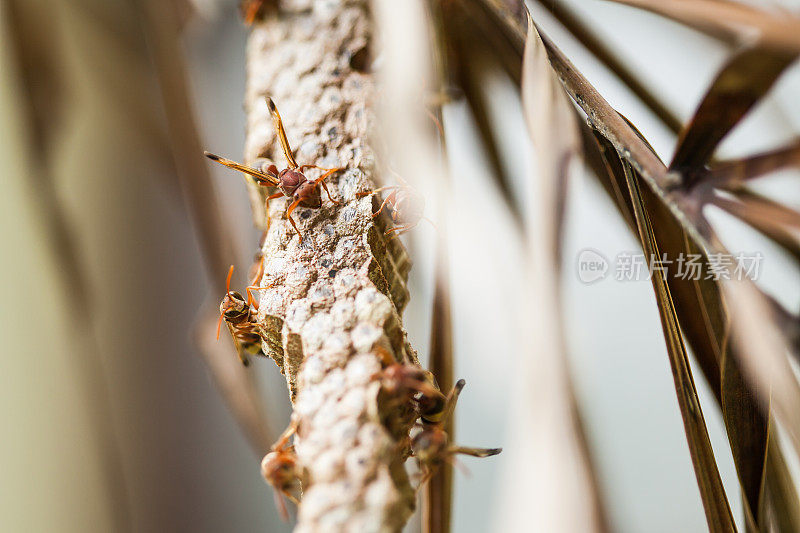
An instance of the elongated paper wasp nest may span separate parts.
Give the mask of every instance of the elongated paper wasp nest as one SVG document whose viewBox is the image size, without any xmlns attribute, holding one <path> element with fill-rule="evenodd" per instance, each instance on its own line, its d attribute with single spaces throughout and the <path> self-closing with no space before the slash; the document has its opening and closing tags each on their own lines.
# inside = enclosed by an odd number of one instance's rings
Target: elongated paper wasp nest
<svg viewBox="0 0 800 533">
<path fill-rule="evenodd" d="M 373 199 L 355 195 L 374 188 L 375 157 L 368 141 L 375 89 L 371 74 L 366 73 L 371 24 L 366 1 L 322 0 L 283 2 L 280 13 L 254 25 L 248 44 L 246 109 L 248 116 L 246 162 L 262 157 L 284 164 L 264 96 L 271 96 L 279 108 L 298 163 L 346 168 L 329 179 L 332 196 L 342 203 L 335 206 L 326 196 L 321 209 L 297 209 L 293 215 L 303 236 L 302 244 L 284 216 L 286 198 L 271 201 L 271 226 L 264 241 L 265 271 L 261 286 L 274 285 L 261 291 L 258 319 L 265 339 L 264 349 L 286 376 L 297 424 L 296 451 L 303 473 L 303 495 L 299 510 L 297 531 L 399 531 L 412 512 L 415 497 L 402 463 L 408 455 L 407 433 L 413 421 L 394 414 L 379 404 L 380 353 L 388 350 L 398 361 L 417 364 L 416 354 L 407 343 L 400 316 L 408 298 L 406 283 L 410 262 L 400 242 L 384 238 L 382 221 L 372 219 Z M 270 190 L 250 184 L 256 221 L 263 225 L 263 198 Z"/>
</svg>

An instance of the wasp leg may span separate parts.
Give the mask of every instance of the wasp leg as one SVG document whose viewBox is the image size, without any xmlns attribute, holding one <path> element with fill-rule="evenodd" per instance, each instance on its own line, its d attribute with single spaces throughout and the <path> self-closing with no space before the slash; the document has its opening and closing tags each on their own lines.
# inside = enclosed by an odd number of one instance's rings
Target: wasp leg
<svg viewBox="0 0 800 533">
<path fill-rule="evenodd" d="M 267 197 L 265 203 L 265 213 L 267 225 L 267 230 L 270 227 L 271 221 L 269 210 L 269 204 L 270 200 L 273 200 L 285 195 L 281 192 L 277 192 Z"/>
<path fill-rule="evenodd" d="M 297 428 L 297 422 L 293 419 L 278 439 L 272 446 L 271 449 L 274 451 L 285 449 L 291 436 L 296 432 Z"/>
<path fill-rule="evenodd" d="M 312 168 L 320 170 L 327 172 L 333 170 L 344 170 L 341 168 L 328 168 L 322 167 L 312 164 L 305 164 L 307 165 L 302 165 L 297 169 L 301 172 L 308 168 Z"/>
<path fill-rule="evenodd" d="M 320 177 L 315 180 L 315 185 L 321 185 L 325 191 L 330 201 L 337 205 L 341 203 L 333 199 L 326 184 L 325 184 L 324 180 L 328 177 L 334 173 L 344 169 L 338 168 L 333 168 L 335 169 L 330 169 L 324 174 Z"/>
<path fill-rule="evenodd" d="M 410 231 L 416 227 L 420 223 L 416 222 L 417 223 L 396 226 L 386 231 L 384 235 L 389 235 L 395 232 L 398 232 L 392 237 L 397 237 L 406 233 Z"/>
<path fill-rule="evenodd" d="M 291 203 L 286 212 L 286 216 L 289 221 L 297 233 L 301 243 L 302 243 L 302 235 L 299 230 L 295 222 L 291 216 L 291 214 L 296 208 L 303 199 L 297 199 Z"/>
<path fill-rule="evenodd" d="M 246 287 L 246 291 L 248 299 L 248 305 L 252 306 L 258 312 L 258 303 L 253 296 L 251 292 L 257 291 L 264 290 L 272 288 L 275 284 L 274 283 L 266 286 L 253 285 Z"/>
<path fill-rule="evenodd" d="M 361 198 L 367 196 L 386 190 L 399 189 L 399 186 L 385 186 L 373 190 L 356 193 L 356 198 Z"/>
<path fill-rule="evenodd" d="M 385 208 L 388 205 L 394 202 L 396 198 L 397 191 L 393 191 L 388 195 L 386 197 L 377 211 L 373 213 L 372 218 L 376 218 Z"/>
</svg>

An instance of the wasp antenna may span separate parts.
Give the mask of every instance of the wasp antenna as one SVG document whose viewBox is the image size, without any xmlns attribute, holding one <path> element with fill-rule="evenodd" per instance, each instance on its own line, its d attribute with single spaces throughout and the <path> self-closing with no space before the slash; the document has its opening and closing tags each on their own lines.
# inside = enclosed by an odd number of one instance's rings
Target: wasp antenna
<svg viewBox="0 0 800 533">
<path fill-rule="evenodd" d="M 448 395 L 446 401 L 446 405 L 439 423 L 443 424 L 446 422 L 452 414 L 455 408 L 458 398 L 466 383 L 464 379 L 459 379 L 454 386 Z"/>
<path fill-rule="evenodd" d="M 455 446 L 450 449 L 451 453 L 456 454 L 460 454 L 467 455 L 479 458 L 483 458 L 492 456 L 500 454 L 502 452 L 502 448 L 475 448 L 459 446 Z"/>
<path fill-rule="evenodd" d="M 220 313 L 220 316 L 218 320 L 216 331 L 216 339 L 219 340 L 221 326 L 224 314 L 224 311 Z"/>
<path fill-rule="evenodd" d="M 438 232 L 438 228 L 434 222 L 431 219 L 426 216 L 422 216 L 421 218 L 429 223 L 434 229 L 434 230 Z"/>
<path fill-rule="evenodd" d="M 230 283 L 234 269 L 234 265 L 231 265 L 226 279 L 226 292 L 229 296 L 230 294 Z"/>
<path fill-rule="evenodd" d="M 221 157 L 217 155 L 207 151 L 204 151 L 204 155 L 210 159 L 214 160 L 215 161 L 220 161 Z"/>
<path fill-rule="evenodd" d="M 266 101 L 269 108 L 271 112 L 276 113 L 277 113 L 277 109 L 274 103 L 270 96 L 266 96 Z"/>
</svg>

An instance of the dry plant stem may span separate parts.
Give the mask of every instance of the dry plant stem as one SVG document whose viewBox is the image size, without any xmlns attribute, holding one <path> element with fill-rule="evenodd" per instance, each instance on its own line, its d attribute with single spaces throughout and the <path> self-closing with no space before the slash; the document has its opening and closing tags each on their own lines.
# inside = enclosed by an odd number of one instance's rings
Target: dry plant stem
<svg viewBox="0 0 800 533">
<path fill-rule="evenodd" d="M 672 175 L 640 136 L 608 103 L 547 37 L 544 33 L 540 32 L 552 64 L 566 90 L 586 113 L 590 122 L 615 148 L 619 153 L 642 177 L 660 203 L 665 206 L 678 221 L 693 242 L 710 252 L 726 253 L 719 241 L 711 236 L 710 227 L 700 214 L 700 206 L 678 190 L 677 176 Z M 785 349 L 790 349 L 766 314 L 752 316 L 761 331 L 769 332 L 769 337 L 775 343 L 759 348 L 761 356 L 756 359 L 752 352 L 742 354 L 742 366 L 748 370 L 747 378 L 752 379 L 767 390 L 772 376 L 780 379 L 781 386 L 772 392 L 780 392 L 773 396 L 775 408 L 787 428 L 794 447 L 800 451 L 800 419 L 792 406 L 800 403 L 800 387 L 786 375 L 782 377 L 778 370 L 786 367 L 785 361 L 780 361 Z M 749 301 L 758 308 L 762 307 L 763 296 L 751 282 L 736 284 L 745 290 L 735 292 L 743 298 L 736 299 L 739 303 Z"/>
<path fill-rule="evenodd" d="M 763 364 L 760 369 L 751 365 L 757 360 L 770 360 L 776 353 L 766 353 L 757 358 L 737 349 L 735 353 L 741 367 L 749 367 L 749 387 L 739 382 L 731 372 L 724 372 L 721 388 L 719 346 L 713 343 L 724 333 L 713 319 L 720 313 L 709 313 L 707 305 L 721 299 L 718 286 L 701 283 L 691 287 L 675 286 L 676 296 L 684 303 L 678 310 L 683 314 L 682 325 L 689 326 L 688 334 L 700 350 L 700 361 L 726 413 L 726 400 L 734 399 L 753 410 L 755 397 L 762 398 L 769 372 Z M 670 250 L 721 251 L 720 243 L 710 238 L 698 208 L 700 203 L 668 189 L 678 182 L 665 173 L 660 161 L 651 160 L 651 179 L 642 191 L 650 208 L 655 211 L 662 224 L 655 228 L 656 233 L 661 232 Z M 563 57 L 554 45 L 545 38 L 545 42 L 553 55 L 561 56 L 561 61 L 554 65 L 569 92 L 589 116 L 591 124 L 603 133 L 598 139 L 606 152 L 618 152 L 635 166 L 644 166 L 635 161 L 635 153 L 626 147 L 638 143 L 639 152 L 650 149 L 628 122 L 616 120 L 619 116 Z M 738 470 L 755 513 L 761 508 L 752 498 L 761 485 L 752 470 L 758 466 L 758 453 L 750 455 L 737 454 L 740 442 L 749 450 L 765 436 L 758 417 L 731 421 L 726 414 L 726 419 Z M 504 38 L 492 41 L 506 46 L 502 49 L 521 58 L 523 24 L 504 15 L 497 0 L 467 0 L 466 4 L 475 9 L 465 11 L 479 27 L 479 20 L 488 20 L 493 34 L 502 34 Z M 767 465 L 766 493 L 772 505 L 769 515 L 783 526 L 792 524 L 796 516 L 796 498 L 787 498 L 785 488 L 791 485 L 777 446 L 770 444 Z M 608 168 L 609 181 L 603 178 L 606 174 L 602 162 L 597 160 L 596 145 L 584 135 L 588 159 L 624 215 L 630 216 L 633 207 L 622 198 L 619 183 L 625 188 L 624 179 L 620 182 L 621 169 Z M 778 402 L 786 406 L 796 404 L 791 398 L 794 394 L 790 385 L 784 388 Z M 697 302 L 701 315 L 711 320 L 705 324 L 686 313 L 693 308 L 690 302 Z M 795 330 L 785 327 L 782 322 L 775 322 L 784 332 L 785 339 L 797 346 Z M 754 319 L 760 330 L 773 331 L 774 327 L 765 315 Z M 783 527 L 782 530 L 796 530 L 796 527 Z M 682 248 L 676 237 L 686 242 Z M 784 407 L 784 417 L 792 412 Z M 754 299 L 760 295 L 749 293 Z M 750 400 L 741 403 L 742 397 Z"/>
<path fill-rule="evenodd" d="M 260 156 L 283 162 L 264 97 L 269 94 L 280 109 L 297 161 L 328 167 L 347 167 L 328 182 L 332 193 L 341 205 L 325 200 L 321 209 L 299 209 L 294 212 L 303 241 L 282 217 L 286 199 L 271 201 L 271 225 L 264 243 L 265 266 L 262 284 L 274 286 L 261 291 L 258 319 L 265 340 L 262 346 L 286 376 L 298 426 L 295 444 L 299 464 L 303 471 L 303 496 L 299 507 L 297 531 L 400 531 L 413 510 L 415 496 L 403 467 L 407 452 L 406 436 L 413 420 L 381 404 L 378 374 L 381 368 L 378 348 L 390 351 L 399 362 L 418 363 L 401 327 L 400 314 L 408 299 L 405 281 L 410 264 L 398 239 L 383 239 L 382 218 L 372 219 L 373 199 L 356 195 L 374 188 L 375 156 L 367 140 L 374 99 L 372 76 L 356 70 L 349 60 L 371 41 L 371 21 L 365 0 L 341 2 L 283 1 L 279 15 L 254 25 L 248 44 L 246 109 L 248 114 L 247 161 Z"/>
<path fill-rule="evenodd" d="M 566 3 L 549 0 L 536 0 L 540 5 L 549 12 L 587 49 L 604 65 L 611 71 L 674 133 L 678 133 L 682 127 L 680 119 L 653 93 L 641 82 L 631 70 L 597 34 Z"/>
<path fill-rule="evenodd" d="M 428 369 L 434 374 L 442 391 L 450 391 L 455 383 L 453 356 L 453 331 L 450 298 L 450 267 L 448 255 L 446 218 L 442 217 L 439 221 L 435 265 L 435 283 L 432 313 Z M 446 461 L 434 474 L 426 485 L 422 505 L 422 533 L 448 533 L 452 530 L 453 466 Z M 446 73 L 448 69 L 445 44 L 442 33 L 434 30 L 431 47 L 431 53 L 438 91 L 444 95 L 446 88 Z M 435 2 L 430 2 L 427 11 L 432 27 L 441 26 L 443 17 L 442 6 Z M 447 149 L 445 132 L 443 127 L 437 129 L 443 166 L 446 159 Z M 455 439 L 455 414 L 447 418 L 444 428 L 452 443 Z M 451 183 L 449 172 L 442 172 L 437 178 L 440 189 L 449 190 Z M 430 110 L 439 125 L 444 126 L 442 106 L 438 105 Z M 437 212 L 445 213 L 444 194 L 437 194 Z"/>
<path fill-rule="evenodd" d="M 436 282 L 433 303 L 432 316 L 429 370 L 435 375 L 441 390 L 446 391 L 451 390 L 454 382 L 452 324 L 450 302 L 449 275 L 449 266 L 444 239 L 440 239 L 436 262 Z M 423 533 L 448 533 L 451 529 L 453 466 L 445 462 L 431 478 L 425 488 L 427 496 L 423 509 Z M 450 416 L 443 428 L 453 443 L 455 426 L 454 421 L 455 416 Z"/>
<path fill-rule="evenodd" d="M 678 399 L 691 454 L 703 502 L 710 531 L 737 531 L 715 461 L 701 407 L 699 403 L 687 355 L 684 345 L 666 278 L 661 271 L 653 271 L 652 281 L 659 306 L 659 311 L 666 340 Z M 659 257 L 659 251 L 649 218 L 644 210 L 637 179 L 627 163 L 623 162 L 629 194 L 632 200 L 639 238 L 646 255 Z"/>
<path fill-rule="evenodd" d="M 797 53 L 800 49 L 800 19 L 787 10 L 769 10 L 747 5 L 743 2 L 727 0 L 675 0 L 668 2 L 657 0 L 611 0 L 615 2 L 644 9 L 670 18 L 725 41 L 736 44 L 746 43 L 750 44 L 756 40 L 774 50 L 789 53 Z"/>
<path fill-rule="evenodd" d="M 41 21 L 51 15 L 49 6 L 39 2 L 9 1 L 0 6 L 0 18 L 7 17 L 3 24 L 6 33 L 4 42 L 13 44 L 8 51 L 14 70 L 9 76 L 17 76 L 22 89 L 20 100 L 23 104 L 20 114 L 24 115 L 29 128 L 26 143 L 36 154 L 25 158 L 36 164 L 28 169 L 32 188 L 30 198 L 36 205 L 38 218 L 42 220 L 47 241 L 44 245 L 57 260 L 58 268 L 54 271 L 58 281 L 57 286 L 69 303 L 72 339 L 62 339 L 77 346 L 72 363 L 76 368 L 77 385 L 84 395 L 89 408 L 92 436 L 97 443 L 104 485 L 107 492 L 114 527 L 121 532 L 132 531 L 131 510 L 123 460 L 112 413 L 107 376 L 104 370 L 93 324 L 97 307 L 93 303 L 89 278 L 79 258 L 79 244 L 72 233 L 73 227 L 58 193 L 57 175 L 51 164 L 52 153 L 57 151 L 61 116 L 70 108 L 65 89 L 68 77 L 62 70 L 64 58 L 59 49 L 64 41 L 60 36 L 70 28 L 63 19 L 84 7 L 80 5 L 60 6 L 61 23 L 47 32 L 39 32 Z M 93 31 L 99 28 L 99 22 L 88 25 Z"/>
<path fill-rule="evenodd" d="M 787 167 L 800 166 L 800 140 L 796 140 L 783 147 L 770 151 L 739 159 L 722 161 L 709 170 L 708 175 L 703 182 L 716 187 L 732 190 L 743 186 L 746 181 L 758 178 Z"/>
</svg>

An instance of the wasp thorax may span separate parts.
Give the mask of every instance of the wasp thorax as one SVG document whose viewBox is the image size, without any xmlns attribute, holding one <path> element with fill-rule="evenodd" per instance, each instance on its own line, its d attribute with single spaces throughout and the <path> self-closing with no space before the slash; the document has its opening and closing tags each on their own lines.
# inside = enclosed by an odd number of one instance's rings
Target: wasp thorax
<svg viewBox="0 0 800 533">
<path fill-rule="evenodd" d="M 280 172 L 278 176 L 280 180 L 280 187 L 286 196 L 291 196 L 295 194 L 297 190 L 302 184 L 307 183 L 306 177 L 299 171 L 291 169 L 285 169 Z"/>
<path fill-rule="evenodd" d="M 318 208 L 322 206 L 321 194 L 319 189 L 314 182 L 305 181 L 295 191 L 293 196 L 295 200 L 300 200 L 299 206 L 310 208 Z"/>
</svg>

